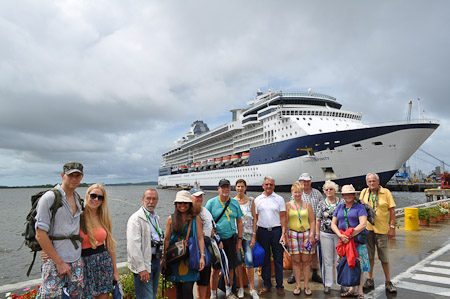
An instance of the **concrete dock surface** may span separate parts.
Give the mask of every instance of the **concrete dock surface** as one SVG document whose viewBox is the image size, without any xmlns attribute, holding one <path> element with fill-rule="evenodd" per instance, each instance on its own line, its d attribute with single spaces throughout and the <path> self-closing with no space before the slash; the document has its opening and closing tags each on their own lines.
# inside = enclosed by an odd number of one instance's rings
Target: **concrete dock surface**
<svg viewBox="0 0 450 299">
<path fill-rule="evenodd" d="M 408 299 L 421 298 L 450 298 L 450 220 L 444 220 L 426 227 L 420 226 L 419 231 L 408 231 L 404 229 L 404 218 L 397 219 L 399 226 L 396 230 L 396 237 L 390 240 L 390 256 L 391 280 L 398 289 L 397 294 L 386 293 L 384 285 L 385 279 L 380 261 L 375 257 L 374 275 L 375 283 L 375 289 L 365 293 L 365 298 L 403 298 Z M 305 296 L 302 283 L 302 292 L 300 296 L 292 295 L 296 284 L 287 284 L 286 280 L 290 277 L 292 270 L 284 270 L 284 283 L 285 293 L 284 298 L 340 298 L 340 288 L 334 285 L 330 294 L 324 294 L 322 284 L 310 282 L 309 286 L 312 290 L 312 296 Z M 271 292 L 260 296 L 261 299 L 279 298 L 276 288 L 272 287 Z M 262 278 L 255 274 L 255 285 L 258 290 L 262 288 Z M 245 288 L 245 298 L 250 298 L 248 288 Z M 225 294 L 219 290 L 219 299 L 225 298 Z M 274 277 L 271 285 L 276 286 Z"/>
<path fill-rule="evenodd" d="M 420 298 L 450 298 L 450 220 L 444 220 L 426 227 L 421 226 L 418 231 L 405 231 L 404 226 L 404 218 L 398 218 L 398 227 L 396 231 L 396 237 L 390 241 L 390 254 L 391 280 L 398 288 L 398 294 L 389 294 L 385 292 L 384 285 L 385 278 L 379 260 L 375 258 L 374 276 L 375 280 L 375 289 L 365 294 L 365 298 L 405 298 L 409 299 Z M 312 297 L 304 294 L 302 281 L 302 292 L 299 297 L 292 294 L 296 284 L 287 284 L 287 280 L 291 274 L 292 270 L 284 270 L 284 281 L 285 293 L 284 298 L 340 298 L 340 288 L 334 285 L 330 294 L 324 294 L 322 284 L 310 282 L 309 286 L 312 290 Z M 0 297 L 4 298 L 7 292 L 22 294 L 24 287 L 37 284 L 38 282 L 27 281 L 11 285 L 0 286 Z M 270 293 L 259 296 L 263 299 L 278 298 L 276 290 L 273 286 Z M 262 279 L 255 273 L 255 282 L 257 291 L 262 288 Z M 250 298 L 248 288 L 245 288 L 245 298 Z M 225 298 L 225 294 L 219 290 L 219 299 Z M 273 277 L 272 283 L 275 287 L 275 281 Z"/>
</svg>

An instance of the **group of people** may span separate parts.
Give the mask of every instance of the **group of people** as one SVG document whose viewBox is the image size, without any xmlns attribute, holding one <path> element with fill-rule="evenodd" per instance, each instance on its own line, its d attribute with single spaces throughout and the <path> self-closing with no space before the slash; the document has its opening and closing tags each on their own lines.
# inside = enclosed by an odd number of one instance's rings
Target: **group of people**
<svg viewBox="0 0 450 299">
<path fill-rule="evenodd" d="M 211 198 L 203 208 L 203 191 L 198 189 L 180 191 L 176 194 L 173 213 L 167 218 L 165 232 L 161 227 L 157 212 L 158 194 L 155 189 L 146 189 L 142 198 L 142 205 L 129 219 L 127 225 L 127 260 L 129 269 L 133 272 L 136 298 L 155 298 L 158 291 L 160 272 L 164 273 L 167 280 L 174 282 L 177 298 L 193 298 L 193 286 L 197 283 L 197 294 L 200 299 L 216 298 L 220 272 L 224 271 L 222 263 L 206 263 L 207 250 L 216 246 L 226 255 L 228 276 L 224 279 L 226 298 L 236 298 L 232 291 L 232 285 L 236 274 L 238 298 L 244 298 L 243 267 L 245 263 L 249 285 L 249 295 L 254 299 L 272 290 L 271 259 L 274 265 L 277 294 L 284 295 L 283 276 L 283 254 L 286 250 L 292 257 L 293 276 L 287 281 L 297 284 L 292 294 L 300 295 L 302 291 L 300 282 L 303 275 L 304 294 L 309 297 L 312 293 L 309 283 L 312 269 L 312 281 L 323 282 L 324 293 L 328 294 L 336 280 L 334 269 L 342 255 L 353 261 L 358 258 L 361 269 L 359 284 L 348 288 L 341 286 L 341 296 L 364 298 L 363 288 L 374 288 L 373 269 L 376 250 L 386 277 L 385 287 L 390 292 L 398 291 L 390 280 L 388 239 L 395 236 L 395 203 L 389 190 L 379 186 L 379 175 L 370 173 L 366 176 L 367 187 L 357 199 L 358 192 L 350 184 L 341 188 L 342 199 L 337 197 L 339 186 L 331 181 L 326 181 L 323 187 L 325 199 L 319 190 L 311 188 L 312 177 L 305 172 L 291 187 L 291 199 L 287 202 L 275 192 L 275 178 L 265 176 L 262 186 L 263 192 L 255 198 L 246 195 L 246 180 L 240 179 L 235 182 L 236 196 L 231 198 L 231 181 L 222 178 L 218 185 L 218 196 Z M 36 236 L 46 257 L 42 269 L 43 282 L 38 295 L 39 299 L 61 297 L 63 286 L 72 298 L 106 298 L 113 288 L 113 281 L 119 281 L 115 252 L 115 243 L 112 233 L 106 191 L 102 185 L 94 184 L 87 189 L 83 209 L 79 195 L 75 191 L 83 177 L 83 165 L 78 162 L 68 162 L 63 166 L 62 183 L 54 187 L 61 193 L 63 205 L 52 220 L 50 208 L 55 198 L 54 192 L 46 192 L 38 202 L 36 221 Z M 199 258 L 198 269 L 188 268 L 188 260 L 166 261 L 166 251 L 178 242 L 191 237 L 197 241 Z M 257 293 L 254 281 L 253 248 L 258 242 L 265 252 L 261 273 L 263 285 Z M 373 225 L 368 222 L 365 203 L 376 211 L 375 221 Z M 322 279 L 319 274 L 319 263 L 321 267 Z M 369 275 L 364 282 L 365 271 Z"/>
</svg>

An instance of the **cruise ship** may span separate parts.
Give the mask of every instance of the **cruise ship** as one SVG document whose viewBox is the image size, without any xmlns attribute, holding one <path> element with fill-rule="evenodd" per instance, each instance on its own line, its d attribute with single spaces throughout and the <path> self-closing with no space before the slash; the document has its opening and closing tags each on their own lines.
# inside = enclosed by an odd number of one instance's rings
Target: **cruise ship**
<svg viewBox="0 0 450 299">
<path fill-rule="evenodd" d="M 254 99 L 246 103 L 248 107 L 231 110 L 232 120 L 212 130 L 201 120 L 194 121 L 188 134 L 176 141 L 173 147 L 162 154 L 162 165 L 159 170 L 158 183 L 160 187 L 186 187 L 198 185 L 205 189 L 216 189 L 220 179 L 225 178 L 234 184 L 237 179 L 245 179 L 249 190 L 261 190 L 264 176 L 273 176 L 277 191 L 290 191 L 291 184 L 296 181 L 301 173 L 307 172 L 313 176 L 312 185 L 320 188 L 326 180 L 332 180 L 340 185 L 352 184 L 358 188 L 365 187 L 365 175 L 369 172 L 377 173 L 380 177 L 381 184 L 385 184 L 439 126 L 439 122 L 434 120 L 411 120 L 372 125 L 367 125 L 362 122 L 362 114 L 341 109 L 341 104 L 332 96 L 311 92 L 287 92 L 270 90 L 265 93 L 259 91 Z"/>
</svg>

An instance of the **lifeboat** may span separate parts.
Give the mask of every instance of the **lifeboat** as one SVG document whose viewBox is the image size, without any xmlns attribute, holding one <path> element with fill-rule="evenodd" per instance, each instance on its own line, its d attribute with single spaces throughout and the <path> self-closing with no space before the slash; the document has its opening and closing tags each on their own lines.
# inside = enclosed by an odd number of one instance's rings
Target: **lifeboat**
<svg viewBox="0 0 450 299">
<path fill-rule="evenodd" d="M 196 168 L 197 170 L 200 166 L 200 162 L 198 162 L 194 163 L 195 170 Z"/>
<path fill-rule="evenodd" d="M 225 156 L 225 158 L 224 156 L 222 160 L 223 162 L 223 163 L 227 165 L 230 164 L 231 160 L 231 157 L 229 156 Z"/>
<path fill-rule="evenodd" d="M 202 167 L 207 165 L 207 160 L 203 160 L 201 161 L 199 166 L 203 166 Z"/>
<path fill-rule="evenodd" d="M 214 165 L 214 158 L 209 158 L 207 161 L 207 165 Z"/>
<path fill-rule="evenodd" d="M 242 160 L 248 160 L 250 155 L 248 152 L 243 152 L 241 156 Z"/>
<path fill-rule="evenodd" d="M 183 171 L 187 170 L 187 165 L 181 165 L 177 168 L 181 171 Z"/>
<path fill-rule="evenodd" d="M 215 164 L 218 165 L 222 164 L 222 160 L 224 159 L 220 158 L 215 158 L 214 161 Z"/>
<path fill-rule="evenodd" d="M 231 156 L 231 162 L 234 163 L 239 162 L 241 159 L 240 155 L 236 154 L 235 154 Z"/>
</svg>

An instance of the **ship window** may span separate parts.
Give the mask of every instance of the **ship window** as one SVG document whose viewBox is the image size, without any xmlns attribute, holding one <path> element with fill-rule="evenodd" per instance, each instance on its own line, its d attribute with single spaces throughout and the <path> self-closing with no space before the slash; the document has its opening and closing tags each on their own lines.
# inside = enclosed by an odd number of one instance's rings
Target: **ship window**
<svg viewBox="0 0 450 299">
<path fill-rule="evenodd" d="M 328 145 L 329 145 L 329 142 L 326 142 L 323 144 Z"/>
<path fill-rule="evenodd" d="M 358 148 L 362 147 L 362 145 L 360 144 L 353 144 L 353 147 Z"/>
<path fill-rule="evenodd" d="M 306 120 L 306 118 L 303 118 L 303 120 Z"/>
<path fill-rule="evenodd" d="M 341 141 L 337 140 L 333 142 L 336 144 L 339 144 L 340 142 Z"/>
<path fill-rule="evenodd" d="M 295 119 L 299 120 L 299 118 L 297 118 Z"/>
<path fill-rule="evenodd" d="M 378 141 L 379 142 L 373 142 L 372 144 L 376 145 L 374 146 L 383 145 L 383 143 Z"/>
<path fill-rule="evenodd" d="M 309 120 L 312 120 L 312 118 L 309 118 Z"/>
<path fill-rule="evenodd" d="M 309 124 L 308 122 L 308 126 L 311 126 L 310 122 Z"/>
</svg>

